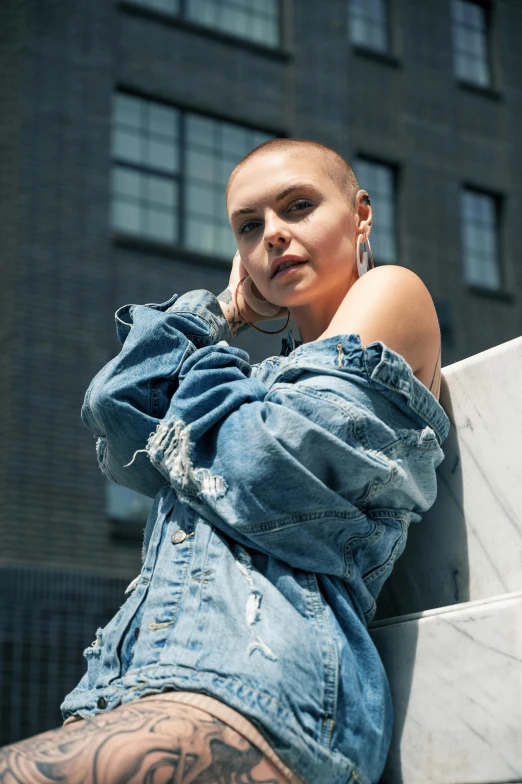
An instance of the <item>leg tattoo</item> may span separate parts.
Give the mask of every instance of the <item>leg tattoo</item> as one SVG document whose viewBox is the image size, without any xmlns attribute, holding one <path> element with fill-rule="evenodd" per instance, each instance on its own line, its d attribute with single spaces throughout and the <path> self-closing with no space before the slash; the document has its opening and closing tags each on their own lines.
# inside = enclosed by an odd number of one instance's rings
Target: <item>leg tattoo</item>
<svg viewBox="0 0 522 784">
<path fill-rule="evenodd" d="M 0 784 L 7 784 L 121 784 L 285 784 L 281 774 L 272 774 L 273 767 L 270 762 L 268 768 L 261 752 L 239 733 L 206 712 L 194 707 L 163 703 L 160 699 L 122 706 L 106 714 L 58 728 L 0 750 Z M 270 771 L 270 778 L 254 778 L 253 772 L 259 765 L 260 773 Z"/>
</svg>

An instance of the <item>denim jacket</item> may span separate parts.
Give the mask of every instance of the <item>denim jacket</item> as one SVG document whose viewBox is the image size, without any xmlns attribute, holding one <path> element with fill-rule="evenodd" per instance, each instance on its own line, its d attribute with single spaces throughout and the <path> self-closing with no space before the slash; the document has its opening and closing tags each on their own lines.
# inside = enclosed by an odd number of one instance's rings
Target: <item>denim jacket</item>
<svg viewBox="0 0 522 784">
<path fill-rule="evenodd" d="M 160 304 L 126 305 L 115 313 L 121 352 L 98 372 L 86 392 L 81 418 L 97 437 L 97 458 L 104 476 L 155 499 L 145 528 L 142 569 L 125 604 L 85 651 L 88 671 L 62 705 L 63 716 L 92 716 L 141 696 L 170 688 L 207 693 L 231 706 L 256 725 L 285 763 L 307 784 L 377 783 L 383 770 L 391 736 L 392 708 L 386 674 L 367 630 L 380 589 L 404 548 L 409 524 L 418 522 L 436 500 L 436 469 L 444 457 L 441 445 L 449 433 L 449 419 L 435 397 L 414 375 L 406 360 L 379 341 L 363 347 L 358 334 L 343 334 L 293 347 L 290 336 L 284 354 L 251 366 L 247 351 L 228 345 L 232 334 L 215 295 L 198 289 Z"/>
</svg>

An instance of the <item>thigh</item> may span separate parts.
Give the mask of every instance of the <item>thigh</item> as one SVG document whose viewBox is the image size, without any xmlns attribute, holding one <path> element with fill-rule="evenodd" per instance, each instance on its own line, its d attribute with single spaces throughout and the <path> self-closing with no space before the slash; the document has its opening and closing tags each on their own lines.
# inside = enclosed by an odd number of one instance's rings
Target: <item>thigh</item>
<svg viewBox="0 0 522 784">
<path fill-rule="evenodd" d="M 7 784 L 48 784 L 55 781 L 64 784 L 226 784 L 287 784 L 286 780 L 273 764 L 250 742 L 226 724 L 200 708 L 164 701 L 159 694 L 157 699 L 151 697 L 121 706 L 106 714 L 72 723 L 0 749 L 0 782 Z"/>
</svg>

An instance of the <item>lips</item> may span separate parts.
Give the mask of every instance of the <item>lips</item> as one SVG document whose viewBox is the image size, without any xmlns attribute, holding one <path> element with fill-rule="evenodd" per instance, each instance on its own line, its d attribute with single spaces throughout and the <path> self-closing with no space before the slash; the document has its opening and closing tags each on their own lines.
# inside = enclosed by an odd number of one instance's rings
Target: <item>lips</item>
<svg viewBox="0 0 522 784">
<path fill-rule="evenodd" d="M 273 278 L 279 275 L 280 275 L 290 269 L 294 268 L 295 266 L 299 266 L 307 262 L 302 261 L 304 262 L 297 262 L 297 261 L 289 264 L 284 267 L 276 272 L 272 277 Z"/>
<path fill-rule="evenodd" d="M 271 265 L 270 270 L 270 277 L 273 278 L 277 273 L 277 268 L 282 264 L 289 262 L 304 263 L 308 260 L 301 257 L 298 257 L 291 254 L 287 254 L 282 256 L 277 259 L 274 259 Z"/>
</svg>

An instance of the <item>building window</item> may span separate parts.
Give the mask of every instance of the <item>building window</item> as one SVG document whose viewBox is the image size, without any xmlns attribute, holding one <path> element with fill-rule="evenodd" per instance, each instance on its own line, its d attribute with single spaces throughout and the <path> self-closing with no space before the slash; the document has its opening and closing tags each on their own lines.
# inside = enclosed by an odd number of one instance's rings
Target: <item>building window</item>
<svg viewBox="0 0 522 784">
<path fill-rule="evenodd" d="M 112 147 L 113 160 L 112 177 L 112 225 L 119 230 L 168 242 L 179 242 L 180 147 L 179 142 L 180 124 L 178 110 L 128 95 L 116 94 L 113 106 L 113 124 Z"/>
<path fill-rule="evenodd" d="M 375 264 L 392 263 L 397 263 L 396 223 L 395 214 L 395 179 L 393 167 L 360 158 L 354 162 L 354 171 L 360 187 L 368 192 L 371 200 L 373 216 L 370 240 Z"/>
<path fill-rule="evenodd" d="M 463 248 L 464 278 L 467 283 L 494 289 L 500 289 L 500 276 L 498 252 L 498 212 L 496 199 L 490 195 L 469 189 L 462 189 L 461 196 L 462 238 Z"/>
<path fill-rule="evenodd" d="M 363 47 L 381 52 L 387 52 L 390 47 L 389 22 L 389 13 L 388 0 L 348 0 L 349 32 L 349 37 L 352 43 Z"/>
<path fill-rule="evenodd" d="M 275 48 L 280 46 L 280 15 L 279 0 L 132 0 L 134 3 L 181 17 L 210 28 L 224 32 L 232 36 L 249 40 L 262 45 Z"/>
<path fill-rule="evenodd" d="M 118 92 L 114 99 L 113 123 L 112 224 L 116 230 L 182 246 L 190 250 L 231 258 L 236 250 L 236 242 L 226 213 L 225 191 L 229 176 L 236 164 L 252 149 L 273 136 L 235 124 L 216 120 Z"/>
<path fill-rule="evenodd" d="M 465 0 L 452 0 L 452 18 L 454 61 L 455 75 L 461 80 L 481 86 L 489 86 L 491 81 L 488 50 L 487 24 L 486 9 L 482 4 Z"/>
<path fill-rule="evenodd" d="M 112 520 L 118 523 L 127 524 L 138 524 L 145 526 L 148 517 L 153 505 L 153 499 L 139 493 L 109 480 L 106 480 L 106 514 Z"/>
<path fill-rule="evenodd" d="M 180 14 L 181 8 L 181 0 L 135 0 L 138 4 L 149 7 L 153 9 L 175 15 Z"/>
</svg>

